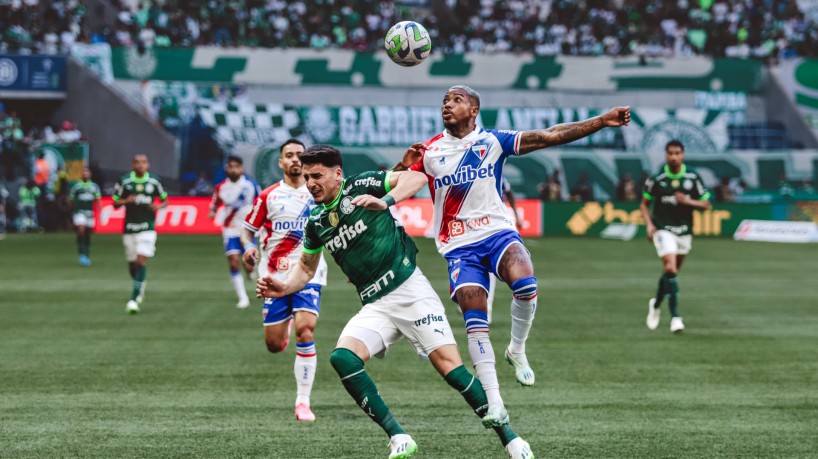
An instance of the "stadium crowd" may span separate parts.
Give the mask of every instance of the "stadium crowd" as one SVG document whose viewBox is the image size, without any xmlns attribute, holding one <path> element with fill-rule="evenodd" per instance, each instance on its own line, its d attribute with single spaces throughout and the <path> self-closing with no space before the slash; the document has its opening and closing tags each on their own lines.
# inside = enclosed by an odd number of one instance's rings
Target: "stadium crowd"
<svg viewBox="0 0 818 459">
<path fill-rule="evenodd" d="M 16 0 L 0 3 L 0 50 L 50 52 L 69 49 L 75 42 L 109 42 L 112 46 L 183 47 L 202 45 L 297 48 L 343 48 L 364 51 L 380 50 L 387 28 L 402 18 L 413 17 L 427 27 L 438 52 L 533 52 L 539 55 L 598 55 L 685 56 L 700 54 L 715 56 L 762 57 L 815 56 L 818 52 L 818 26 L 815 15 L 807 17 L 793 0 L 613 0 L 479 0 L 446 0 L 435 7 L 410 10 L 391 1 L 357 0 L 249 0 L 198 2 L 190 0 L 165 0 L 119 1 L 117 18 L 91 31 L 83 23 L 89 12 L 78 0 L 57 0 L 46 4 L 35 0 Z"/>
</svg>

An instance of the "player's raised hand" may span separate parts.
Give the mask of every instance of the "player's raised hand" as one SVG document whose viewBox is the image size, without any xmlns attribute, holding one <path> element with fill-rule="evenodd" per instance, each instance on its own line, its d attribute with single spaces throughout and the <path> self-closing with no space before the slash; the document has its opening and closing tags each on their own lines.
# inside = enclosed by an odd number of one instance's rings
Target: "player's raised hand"
<svg viewBox="0 0 818 459">
<path fill-rule="evenodd" d="M 283 296 L 285 288 L 283 284 L 269 276 L 258 278 L 256 289 L 256 294 L 257 298 L 279 298 Z"/>
<path fill-rule="evenodd" d="M 405 153 L 403 158 L 401 162 L 407 169 L 419 161 L 420 161 L 426 149 L 426 145 L 422 142 L 418 142 L 410 146 Z"/>
<path fill-rule="evenodd" d="M 252 272 L 258 259 L 258 252 L 257 248 L 253 247 L 248 247 L 245 251 L 242 258 L 246 272 Z"/>
<path fill-rule="evenodd" d="M 630 125 L 630 106 L 625 106 L 623 107 L 616 107 L 601 116 L 603 123 L 605 127 L 617 127 Z"/>
<path fill-rule="evenodd" d="M 360 195 L 356 197 L 352 200 L 352 204 L 359 207 L 364 207 L 371 210 L 386 210 L 388 207 L 387 203 L 381 199 L 368 194 L 366 195 Z"/>
</svg>

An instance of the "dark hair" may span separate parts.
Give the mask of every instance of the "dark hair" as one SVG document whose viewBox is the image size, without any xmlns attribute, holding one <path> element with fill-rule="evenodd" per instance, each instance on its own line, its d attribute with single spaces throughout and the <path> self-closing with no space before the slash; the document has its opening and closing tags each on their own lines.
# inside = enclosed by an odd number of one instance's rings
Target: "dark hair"
<svg viewBox="0 0 818 459">
<path fill-rule="evenodd" d="M 301 154 L 300 159 L 301 163 L 305 165 L 311 165 L 320 164 L 329 167 L 342 167 L 342 158 L 339 150 L 329 145 L 315 145 L 308 148 L 305 152 Z"/>
<path fill-rule="evenodd" d="M 480 98 L 479 93 L 475 90 L 467 86 L 463 85 L 457 85 L 450 87 L 447 91 L 447 93 L 453 90 L 461 90 L 465 92 L 467 96 L 471 101 L 473 105 L 476 105 L 480 109 Z"/>
<path fill-rule="evenodd" d="M 283 151 L 284 147 L 290 144 L 296 144 L 301 146 L 306 149 L 306 148 L 305 144 L 301 141 L 297 139 L 293 138 L 290 138 L 285 141 L 280 147 L 280 154 L 284 152 Z"/>
<path fill-rule="evenodd" d="M 241 157 L 234 155 L 229 155 L 227 158 L 226 164 L 227 163 L 234 162 L 240 164 L 238 165 L 243 165 L 243 161 Z"/>
<path fill-rule="evenodd" d="M 666 151 L 671 147 L 678 147 L 684 152 L 685 148 L 681 141 L 675 139 L 670 141 L 666 144 L 665 151 Z"/>
</svg>

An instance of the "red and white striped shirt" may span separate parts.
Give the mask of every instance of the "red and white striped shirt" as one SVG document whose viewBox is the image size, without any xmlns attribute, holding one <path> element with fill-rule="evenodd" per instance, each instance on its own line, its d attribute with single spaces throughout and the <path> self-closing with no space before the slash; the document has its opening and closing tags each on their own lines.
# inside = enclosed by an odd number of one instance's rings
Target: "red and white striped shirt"
<svg viewBox="0 0 818 459">
<path fill-rule="evenodd" d="M 216 214 L 215 222 L 222 227 L 223 238 L 232 238 L 239 237 L 244 219 L 251 210 L 253 201 L 261 191 L 257 183 L 242 175 L 236 182 L 226 179 L 215 186 L 210 207 Z"/>
<path fill-rule="evenodd" d="M 260 277 L 272 274 L 281 279 L 286 278 L 291 270 L 299 261 L 303 248 L 304 230 L 310 211 L 316 205 L 305 184 L 298 188 L 291 187 L 282 180 L 262 191 L 253 204 L 252 209 L 245 219 L 244 226 L 257 234 L 260 246 L 261 260 L 258 267 Z M 326 285 L 327 266 L 322 256 L 314 278 L 309 282 L 321 285 Z"/>
</svg>

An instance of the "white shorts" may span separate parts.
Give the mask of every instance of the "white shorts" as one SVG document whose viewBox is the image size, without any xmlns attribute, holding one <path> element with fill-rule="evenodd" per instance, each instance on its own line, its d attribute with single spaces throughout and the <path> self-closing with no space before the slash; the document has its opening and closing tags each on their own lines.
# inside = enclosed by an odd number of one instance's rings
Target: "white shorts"
<svg viewBox="0 0 818 459">
<path fill-rule="evenodd" d="M 686 255 L 690 252 L 692 245 L 692 235 L 682 235 L 680 236 L 666 230 L 659 230 L 654 234 L 653 241 L 659 257 L 663 257 L 670 254 Z"/>
<path fill-rule="evenodd" d="M 80 226 L 84 226 L 92 229 L 95 225 L 95 221 L 93 217 L 83 213 L 74 213 L 72 217 L 73 225 L 76 227 Z"/>
<path fill-rule="evenodd" d="M 144 231 L 139 233 L 123 234 L 123 243 L 125 248 L 126 258 L 128 262 L 132 262 L 136 260 L 139 255 L 146 257 L 153 257 L 155 253 L 155 245 L 157 237 L 157 233 L 154 231 Z"/>
<path fill-rule="evenodd" d="M 389 348 L 404 336 L 408 339 L 419 355 L 423 357 L 444 345 L 456 344 L 441 301 L 427 279 L 417 267 L 415 271 L 399 288 L 374 302 L 367 304 L 347 323 L 340 336 L 342 338 L 346 336 L 358 339 L 366 345 L 371 356 L 383 358 Z"/>
</svg>

